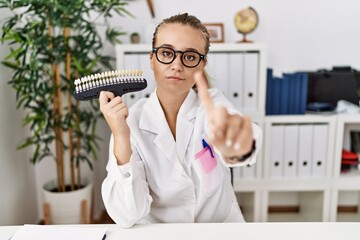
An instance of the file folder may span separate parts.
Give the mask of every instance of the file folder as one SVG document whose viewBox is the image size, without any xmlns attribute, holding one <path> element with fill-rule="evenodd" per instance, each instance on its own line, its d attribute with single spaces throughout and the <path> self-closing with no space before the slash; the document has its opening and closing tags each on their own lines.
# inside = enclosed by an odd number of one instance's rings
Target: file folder
<svg viewBox="0 0 360 240">
<path fill-rule="evenodd" d="M 299 139 L 298 170 L 298 174 L 297 174 L 300 178 L 304 178 L 312 176 L 311 175 L 311 165 L 313 141 L 313 125 L 311 124 L 303 124 L 299 126 Z"/>
<path fill-rule="evenodd" d="M 243 91 L 244 97 L 244 110 L 249 111 L 255 111 L 257 110 L 258 88 L 258 81 L 259 77 L 258 74 L 259 63 L 259 58 L 258 53 L 252 52 L 248 52 L 245 54 L 244 63 L 245 61 L 244 68 L 244 87 Z"/>
<path fill-rule="evenodd" d="M 243 167 L 233 167 L 232 169 L 233 179 L 241 179 L 242 177 L 242 173 L 241 168 Z"/>
<path fill-rule="evenodd" d="M 254 179 L 255 177 L 255 168 L 256 164 L 251 164 L 253 165 L 248 165 L 241 167 L 242 171 L 242 178 L 245 179 Z"/>
<path fill-rule="evenodd" d="M 325 176 L 325 172 L 326 166 L 325 168 L 327 157 L 328 129 L 328 125 L 326 124 L 315 124 L 314 127 L 313 132 L 314 130 L 313 137 L 313 145 L 312 166 L 312 176 L 317 177 L 321 177 Z"/>
<path fill-rule="evenodd" d="M 307 97 L 308 79 L 308 74 L 306 73 L 300 73 L 301 82 L 300 83 L 300 102 L 299 107 L 300 105 L 299 114 L 305 114 L 306 110 L 307 101 Z"/>
<path fill-rule="evenodd" d="M 246 69 L 244 69 L 244 53 L 229 53 L 229 82 L 228 95 L 229 99 L 234 105 L 237 109 L 242 110 L 244 106 L 244 99 L 243 101 L 244 96 L 243 89 L 244 89 L 243 84 L 244 86 L 244 71 L 246 71 Z"/>
<path fill-rule="evenodd" d="M 225 96 L 228 96 L 229 72 L 228 54 L 226 53 L 211 53 L 209 57 L 209 63 L 211 62 L 208 69 L 212 81 L 213 87 L 215 87 L 222 91 Z"/>
<path fill-rule="evenodd" d="M 271 128 L 270 155 L 270 177 L 273 178 L 282 178 L 283 176 L 283 160 L 284 138 L 284 126 L 282 125 L 272 125 Z"/>
<path fill-rule="evenodd" d="M 289 93 L 289 92 L 291 85 L 291 81 L 290 76 L 286 75 L 284 75 L 282 79 L 280 81 L 280 103 L 279 114 L 288 114 L 290 108 L 293 107 L 291 102 L 290 101 L 292 97 Z"/>
<path fill-rule="evenodd" d="M 272 108 L 273 102 L 272 104 L 273 98 L 272 99 L 273 85 L 273 70 L 268 68 L 267 70 L 266 85 L 266 115 L 272 115 Z"/>
<path fill-rule="evenodd" d="M 273 81 L 273 92 L 272 111 L 273 109 L 272 113 L 273 115 L 277 115 L 280 114 L 281 100 L 281 84 L 282 78 L 274 77 L 272 81 Z"/>
<path fill-rule="evenodd" d="M 288 178 L 292 178 L 296 177 L 298 161 L 298 125 L 294 124 L 295 125 L 285 125 L 284 128 L 284 177 Z"/>
</svg>

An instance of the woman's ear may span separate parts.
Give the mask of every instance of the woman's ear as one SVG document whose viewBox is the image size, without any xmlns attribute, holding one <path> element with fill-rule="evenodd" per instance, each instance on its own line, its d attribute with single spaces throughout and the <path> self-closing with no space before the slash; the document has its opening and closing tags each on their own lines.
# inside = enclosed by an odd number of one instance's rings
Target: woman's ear
<svg viewBox="0 0 360 240">
<path fill-rule="evenodd" d="M 152 70 L 153 72 L 154 70 L 154 63 L 155 57 L 154 59 L 154 54 L 152 51 L 150 54 L 150 66 Z"/>
</svg>

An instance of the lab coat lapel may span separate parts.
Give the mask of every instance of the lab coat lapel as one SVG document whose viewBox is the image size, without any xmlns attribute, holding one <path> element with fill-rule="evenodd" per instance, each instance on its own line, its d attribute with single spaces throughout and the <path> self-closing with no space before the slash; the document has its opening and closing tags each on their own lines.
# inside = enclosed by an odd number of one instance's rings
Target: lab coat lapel
<svg viewBox="0 0 360 240">
<path fill-rule="evenodd" d="M 190 142 L 194 127 L 194 119 L 196 116 L 198 105 L 197 95 L 194 90 L 190 90 L 189 94 L 180 108 L 177 119 L 177 123 L 176 144 L 175 142 L 158 99 L 155 92 L 152 93 L 149 99 L 146 103 L 141 114 L 139 125 L 140 130 L 148 131 L 156 134 L 153 141 L 154 143 L 172 163 L 178 163 L 184 159 Z M 177 156 L 174 154 L 177 153 Z"/>
<path fill-rule="evenodd" d="M 160 151 L 172 162 L 178 162 L 174 161 L 176 149 L 175 142 L 169 127 L 158 99 L 155 90 L 146 103 L 141 114 L 139 125 L 140 130 L 148 131 L 156 134 L 153 141 Z"/>
<path fill-rule="evenodd" d="M 181 107 L 179 111 L 177 119 L 176 136 L 176 144 L 177 154 L 180 162 L 183 162 L 186 155 L 186 151 L 187 151 L 190 140 L 194 130 L 194 120 L 196 116 L 198 105 L 197 96 L 194 90 L 191 89 L 187 97 Z"/>
</svg>

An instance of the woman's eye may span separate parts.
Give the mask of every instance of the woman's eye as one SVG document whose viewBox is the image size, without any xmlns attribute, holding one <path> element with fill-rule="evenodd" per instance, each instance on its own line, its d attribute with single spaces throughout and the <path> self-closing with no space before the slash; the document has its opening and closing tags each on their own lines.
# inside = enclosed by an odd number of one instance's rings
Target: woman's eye
<svg viewBox="0 0 360 240">
<path fill-rule="evenodd" d="M 185 60 L 190 61 L 194 61 L 196 58 L 196 56 L 192 54 L 187 54 L 184 56 Z"/>
<path fill-rule="evenodd" d="M 167 50 L 163 51 L 162 55 L 165 57 L 172 57 L 173 55 L 174 54 L 170 51 L 165 51 Z"/>
</svg>

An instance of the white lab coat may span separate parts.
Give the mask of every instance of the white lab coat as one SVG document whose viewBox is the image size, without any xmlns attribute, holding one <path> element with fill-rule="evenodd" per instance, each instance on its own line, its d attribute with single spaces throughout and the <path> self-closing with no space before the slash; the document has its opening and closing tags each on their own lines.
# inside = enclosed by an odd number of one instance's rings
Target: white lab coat
<svg viewBox="0 0 360 240">
<path fill-rule="evenodd" d="M 136 224 L 159 223 L 230 222 L 243 222 L 244 220 L 231 184 L 229 167 L 225 164 L 220 155 L 216 153 L 218 164 L 210 173 L 205 174 L 194 155 L 202 149 L 202 140 L 206 135 L 206 115 L 205 110 L 194 90 L 191 90 L 181 107 L 177 116 L 176 137 L 176 143 L 173 137 L 155 92 L 147 99 L 139 100 L 130 110 L 127 121 L 131 131 L 132 156 L 129 163 L 118 167 L 113 151 L 113 138 L 110 139 L 109 158 L 107 169 L 108 174 L 102 185 L 102 197 L 109 216 L 118 224 L 123 227 L 130 227 Z M 217 89 L 210 89 L 210 93 L 216 105 L 227 106 L 230 112 L 236 112 L 231 103 Z M 261 144 L 262 133 L 259 127 L 253 124 L 253 132 L 257 148 L 255 152 L 248 160 L 236 165 L 254 164 L 256 154 Z"/>
</svg>

